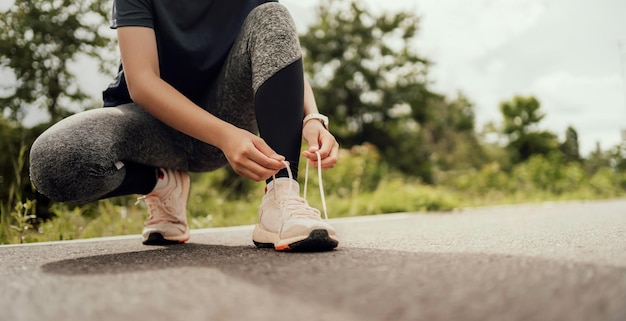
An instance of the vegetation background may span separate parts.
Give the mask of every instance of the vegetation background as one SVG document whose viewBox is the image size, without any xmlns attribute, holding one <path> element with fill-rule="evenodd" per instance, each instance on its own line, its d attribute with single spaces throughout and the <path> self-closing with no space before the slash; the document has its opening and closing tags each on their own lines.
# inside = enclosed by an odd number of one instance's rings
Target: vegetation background
<svg viewBox="0 0 626 321">
<path fill-rule="evenodd" d="M 421 211 L 444 212 L 471 206 L 566 200 L 587 200 L 626 196 L 626 142 L 602 151 L 599 145 L 590 155 L 580 155 L 576 128 L 569 127 L 561 141 L 556 133 L 542 129 L 543 114 L 540 101 L 531 96 L 516 96 L 500 103 L 501 120 L 477 129 L 472 99 L 460 92 L 452 97 L 432 91 L 428 74 L 431 61 L 421 55 L 415 45 L 419 35 L 420 17 L 404 12 L 375 15 L 356 0 L 322 0 L 317 18 L 301 36 L 307 74 L 312 82 L 321 112 L 330 116 L 333 131 L 343 147 L 338 167 L 323 173 L 330 217 Z M 64 0 L 16 0 L 14 6 L 0 16 L 0 70 L 11 73 L 17 81 L 0 90 L 0 243 L 33 242 L 140 233 L 147 211 L 131 197 L 120 197 L 82 205 L 56 203 L 37 193 L 28 179 L 28 151 L 34 139 L 53 123 L 78 111 L 100 107 L 100 98 L 84 94 L 77 85 L 76 74 L 67 66 L 86 54 L 100 62 L 101 72 L 111 74 L 116 71 L 115 41 L 107 31 L 111 0 L 83 0 L 79 2 Z M 264 186 L 239 177 L 227 167 L 212 173 L 193 174 L 188 210 L 192 228 L 253 224 L 256 220 L 256 211 Z M 48 121 L 33 127 L 22 125 L 25 115 L 34 111 L 46 113 Z M 308 199 L 317 208 L 320 204 L 315 175 L 311 175 Z"/>
</svg>

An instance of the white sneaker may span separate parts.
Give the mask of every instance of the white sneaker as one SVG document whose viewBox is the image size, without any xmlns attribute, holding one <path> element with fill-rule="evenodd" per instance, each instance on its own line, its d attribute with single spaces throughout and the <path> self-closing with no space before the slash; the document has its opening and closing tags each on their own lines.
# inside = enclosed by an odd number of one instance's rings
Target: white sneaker
<svg viewBox="0 0 626 321">
<path fill-rule="evenodd" d="M 180 171 L 164 169 L 159 170 L 164 175 L 159 175 L 157 186 L 150 194 L 138 198 L 138 202 L 144 200 L 148 208 L 149 217 L 144 224 L 145 226 L 142 233 L 143 240 L 143 244 L 148 245 L 160 245 L 184 243 L 189 240 L 190 235 L 187 220 L 186 208 L 190 187 L 190 179 L 188 173 Z"/>
<path fill-rule="evenodd" d="M 320 211 L 308 205 L 305 199 L 299 196 L 299 184 L 291 178 L 278 178 L 270 182 L 259 209 L 259 215 L 260 223 L 256 225 L 253 234 L 253 241 L 258 248 L 274 248 L 279 251 L 328 251 L 337 247 L 339 242 L 334 229 L 321 218 Z"/>
</svg>

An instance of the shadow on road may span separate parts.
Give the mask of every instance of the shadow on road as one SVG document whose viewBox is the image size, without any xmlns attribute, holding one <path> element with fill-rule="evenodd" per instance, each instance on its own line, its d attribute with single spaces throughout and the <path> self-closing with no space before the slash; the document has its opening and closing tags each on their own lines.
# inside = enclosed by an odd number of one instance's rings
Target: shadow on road
<svg viewBox="0 0 626 321">
<path fill-rule="evenodd" d="M 233 247 L 194 243 L 139 251 L 83 257 L 48 263 L 41 267 L 43 272 L 68 277 L 108 274 L 140 273 L 151 270 L 174 269 L 187 267 L 216 269 L 225 274 L 266 289 L 268 294 L 288 295 L 303 301 L 350 311 L 361 316 L 363 320 L 406 320 L 417 316 L 421 318 L 478 320 L 487 315 L 494 320 L 505 320 L 513 314 L 529 320 L 577 320 L 626 318 L 626 269 L 544 259 L 540 258 L 474 253 L 417 253 L 360 248 L 347 248 L 325 253 L 284 253 L 244 246 Z"/>
</svg>

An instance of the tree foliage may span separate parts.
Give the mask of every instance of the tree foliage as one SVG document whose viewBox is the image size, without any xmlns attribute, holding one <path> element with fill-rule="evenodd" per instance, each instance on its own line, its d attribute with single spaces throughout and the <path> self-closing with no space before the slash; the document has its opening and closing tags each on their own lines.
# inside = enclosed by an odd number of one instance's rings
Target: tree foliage
<svg viewBox="0 0 626 321">
<path fill-rule="evenodd" d="M 50 116 L 51 122 L 55 122 L 68 113 L 69 107 L 73 104 L 82 107 L 90 98 L 78 86 L 75 75 L 69 70 L 68 66 L 83 54 L 106 62 L 106 55 L 111 52 L 112 39 L 104 33 L 110 14 L 110 1 L 106 0 L 16 0 L 14 5 L 0 16 L 0 68 L 13 74 L 16 81 L 10 84 L 4 84 L 0 91 L 0 102 L 3 114 L 17 120 L 22 119 L 29 108 L 42 109 Z"/>
<path fill-rule="evenodd" d="M 556 135 L 548 131 L 541 131 L 537 128 L 539 123 L 545 116 L 540 110 L 540 103 L 534 96 L 526 97 L 516 96 L 510 101 L 505 101 L 500 104 L 500 108 L 503 118 L 503 133 L 508 136 L 509 142 L 507 147 L 515 164 L 529 159 L 533 155 L 546 155 L 558 150 L 558 141 Z"/>
<path fill-rule="evenodd" d="M 350 147 L 368 142 L 376 146 L 388 163 L 406 173 L 419 175 L 429 181 L 432 168 L 429 152 L 425 147 L 424 125 L 431 117 L 429 109 L 443 98 L 429 90 L 427 75 L 430 62 L 418 54 L 415 46 L 419 23 L 419 18 L 408 13 L 386 14 L 375 16 L 357 1 L 337 1 L 323 0 L 319 8 L 319 20 L 311 26 L 301 38 L 306 60 L 306 72 L 310 74 L 320 110 L 331 118 L 333 130 L 343 146 Z"/>
<path fill-rule="evenodd" d="M 503 116 L 504 124 L 503 132 L 511 136 L 512 140 L 513 140 L 526 135 L 537 127 L 536 126 L 545 116 L 540 110 L 540 103 L 536 98 L 531 96 L 529 97 L 516 96 L 510 101 L 501 102 L 500 109 Z"/>
<path fill-rule="evenodd" d="M 581 157 L 579 149 L 578 134 L 576 130 L 573 127 L 569 126 L 566 131 L 565 135 L 565 139 L 563 143 L 559 147 L 560 151 L 564 154 L 566 161 L 574 161 L 579 162 L 581 161 Z"/>
<path fill-rule="evenodd" d="M 46 126 L 38 126 L 29 129 L 25 128 L 15 121 L 6 119 L 0 115 L 0 150 L 3 150 L 0 154 L 0 208 L 4 209 L 12 207 L 16 203 L 28 200 L 36 200 L 37 210 L 40 217 L 47 217 L 49 213 L 46 207 L 50 204 L 50 200 L 35 192 L 30 183 L 28 168 L 28 153 L 31 145 L 37 136 L 41 134 Z"/>
<path fill-rule="evenodd" d="M 456 98 L 452 99 L 446 98 L 434 102 L 429 110 L 429 120 L 424 125 L 424 131 L 427 137 L 426 142 L 426 146 L 430 152 L 431 158 L 439 170 L 449 170 L 473 168 L 479 167 L 486 162 L 488 157 L 475 132 L 475 116 L 473 103 L 463 94 L 459 93 Z"/>
</svg>

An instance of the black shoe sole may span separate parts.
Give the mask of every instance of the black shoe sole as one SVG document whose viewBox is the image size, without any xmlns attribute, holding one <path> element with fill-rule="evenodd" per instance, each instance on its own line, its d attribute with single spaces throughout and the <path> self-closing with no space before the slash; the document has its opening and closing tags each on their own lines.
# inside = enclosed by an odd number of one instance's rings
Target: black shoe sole
<svg viewBox="0 0 626 321">
<path fill-rule="evenodd" d="M 165 239 L 161 233 L 154 232 L 156 233 L 153 233 L 149 234 L 148 239 L 144 241 L 143 242 L 144 245 L 170 245 L 183 244 L 184 242 L 169 240 Z"/>
<path fill-rule="evenodd" d="M 274 248 L 279 251 L 300 252 L 318 252 L 331 251 L 335 249 L 338 245 L 338 241 L 330 237 L 327 230 L 314 230 L 310 233 L 308 237 L 302 240 L 289 244 L 286 248 L 276 249 L 274 244 L 270 243 L 262 243 L 253 241 L 255 245 L 259 248 Z"/>
</svg>

